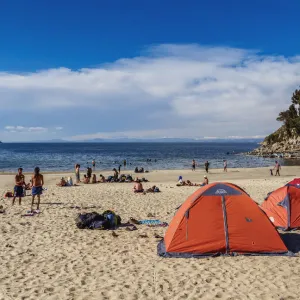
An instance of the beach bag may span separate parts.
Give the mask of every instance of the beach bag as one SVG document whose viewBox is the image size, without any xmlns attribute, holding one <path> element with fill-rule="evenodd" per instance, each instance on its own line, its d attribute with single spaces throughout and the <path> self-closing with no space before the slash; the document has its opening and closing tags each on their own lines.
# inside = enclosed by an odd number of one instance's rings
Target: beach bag
<svg viewBox="0 0 300 300">
<path fill-rule="evenodd" d="M 4 196 L 4 198 L 9 198 L 14 196 L 14 194 L 12 192 L 8 191 L 7 191 Z"/>
<path fill-rule="evenodd" d="M 154 192 L 160 192 L 159 188 L 157 187 L 155 187 L 154 190 Z"/>
<path fill-rule="evenodd" d="M 113 211 L 108 210 L 104 212 L 103 211 L 103 216 L 109 223 L 109 228 L 114 228 L 120 225 L 121 223 L 121 217 L 115 214 Z"/>
<path fill-rule="evenodd" d="M 81 229 L 88 228 L 92 223 L 94 221 L 98 218 L 98 220 L 103 218 L 102 216 L 95 212 L 91 212 L 93 213 L 80 214 L 76 217 L 75 222 L 77 227 Z"/>
</svg>

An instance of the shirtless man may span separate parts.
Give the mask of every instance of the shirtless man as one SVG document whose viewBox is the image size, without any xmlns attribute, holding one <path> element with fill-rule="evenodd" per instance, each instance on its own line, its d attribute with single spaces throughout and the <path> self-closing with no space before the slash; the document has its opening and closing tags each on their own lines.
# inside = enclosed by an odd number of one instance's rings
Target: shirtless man
<svg viewBox="0 0 300 300">
<path fill-rule="evenodd" d="M 134 186 L 133 191 L 136 193 L 140 193 L 144 192 L 144 190 L 142 185 L 140 181 L 141 180 L 137 180 Z"/>
<path fill-rule="evenodd" d="M 14 198 L 13 196 L 12 203 L 13 206 L 15 202 L 15 200 L 18 196 L 19 200 L 19 205 L 21 205 L 21 199 L 24 195 L 23 187 L 25 184 L 25 177 L 22 173 L 23 169 L 21 168 L 18 169 L 18 173 L 15 177 Z"/>
<path fill-rule="evenodd" d="M 39 210 L 40 200 L 40 195 L 42 194 L 44 182 L 44 179 L 42 174 L 40 174 L 40 170 L 37 166 L 34 170 L 34 174 L 32 177 L 32 198 L 31 211 L 33 211 L 34 200 L 37 195 L 38 201 L 37 206 L 37 210 Z"/>
<path fill-rule="evenodd" d="M 192 171 L 195 171 L 196 163 L 194 159 L 192 161 Z"/>
<path fill-rule="evenodd" d="M 275 176 L 278 176 L 276 175 L 280 176 L 280 171 L 281 167 L 278 161 L 275 161 L 275 164 L 274 169 L 276 172 L 275 171 Z"/>
</svg>

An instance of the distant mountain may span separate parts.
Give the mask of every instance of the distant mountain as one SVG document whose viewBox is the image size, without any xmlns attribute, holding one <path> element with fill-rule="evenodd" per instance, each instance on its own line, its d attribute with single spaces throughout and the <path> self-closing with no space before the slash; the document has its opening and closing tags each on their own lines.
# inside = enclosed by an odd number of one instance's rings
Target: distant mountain
<svg viewBox="0 0 300 300">
<path fill-rule="evenodd" d="M 151 139 L 147 138 L 144 139 L 140 138 L 141 139 L 135 138 L 117 138 L 113 139 L 95 139 L 80 141 L 78 142 L 93 143 L 149 143 L 147 142 L 154 143 L 202 143 L 206 142 L 219 143 L 234 142 L 238 143 L 249 142 L 258 143 L 262 141 L 264 139 L 260 138 L 229 138 L 225 139 L 213 138 L 209 139 L 209 138 L 196 139 L 188 138 L 155 138 Z"/>
<path fill-rule="evenodd" d="M 148 138 L 142 139 L 144 138 L 124 138 L 104 139 L 99 138 L 95 139 L 83 140 L 77 141 L 75 140 L 73 141 L 61 139 L 44 140 L 38 141 L 30 141 L 25 143 L 229 143 L 227 142 L 236 143 L 259 143 L 264 140 L 261 138 L 199 138 L 195 139 L 189 138 L 154 138 L 152 139 Z M 12 143 L 18 143 L 17 141 Z M 21 142 L 24 143 L 26 142 Z"/>
</svg>

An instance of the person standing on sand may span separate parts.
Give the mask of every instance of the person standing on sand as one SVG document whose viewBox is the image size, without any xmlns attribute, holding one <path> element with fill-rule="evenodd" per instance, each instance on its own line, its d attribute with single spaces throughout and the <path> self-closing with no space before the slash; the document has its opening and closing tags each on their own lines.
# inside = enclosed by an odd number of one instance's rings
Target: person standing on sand
<svg viewBox="0 0 300 300">
<path fill-rule="evenodd" d="M 79 182 L 80 184 L 80 166 L 81 165 L 77 164 L 75 166 L 75 175 L 77 185 Z"/>
<path fill-rule="evenodd" d="M 126 167 L 127 162 L 125 158 L 123 162 L 124 166 L 124 170 Z"/>
<path fill-rule="evenodd" d="M 204 163 L 206 173 L 208 173 L 209 166 L 209 162 L 207 161 L 206 160 L 205 165 Z"/>
<path fill-rule="evenodd" d="M 44 182 L 44 179 L 42 174 L 40 174 L 40 168 L 38 167 L 37 166 L 34 170 L 34 174 L 32 177 L 32 198 L 31 211 L 33 211 L 33 207 L 35 198 L 37 195 L 38 201 L 37 206 L 37 210 L 39 210 L 40 200 L 40 195 L 42 194 Z"/>
<path fill-rule="evenodd" d="M 19 205 L 21 205 L 21 199 L 24 195 L 23 185 L 24 187 L 25 185 L 25 177 L 22 173 L 23 169 L 21 168 L 18 169 L 18 173 L 15 177 L 14 198 L 13 196 L 12 202 L 12 206 L 13 204 L 14 206 L 15 200 L 18 196 L 19 200 Z"/>
<path fill-rule="evenodd" d="M 223 160 L 224 170 L 224 172 L 227 172 L 227 160 Z"/>
<path fill-rule="evenodd" d="M 119 165 L 118 169 L 119 175 L 121 171 L 121 165 Z"/>
<path fill-rule="evenodd" d="M 275 161 L 275 164 L 274 169 L 276 172 L 275 171 L 275 176 L 278 176 L 276 175 L 280 176 L 280 171 L 281 167 L 278 161 Z"/>
<path fill-rule="evenodd" d="M 195 171 L 196 163 L 194 159 L 192 161 L 192 171 Z"/>
</svg>

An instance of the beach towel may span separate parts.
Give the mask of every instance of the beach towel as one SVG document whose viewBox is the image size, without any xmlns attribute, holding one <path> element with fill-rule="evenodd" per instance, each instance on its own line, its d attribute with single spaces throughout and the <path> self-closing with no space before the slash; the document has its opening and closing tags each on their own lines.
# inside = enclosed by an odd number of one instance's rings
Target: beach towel
<svg viewBox="0 0 300 300">
<path fill-rule="evenodd" d="M 150 227 L 163 227 L 168 226 L 168 223 L 160 221 L 161 220 L 151 220 L 147 219 L 145 220 L 139 220 L 139 224 L 146 225 Z"/>
</svg>

